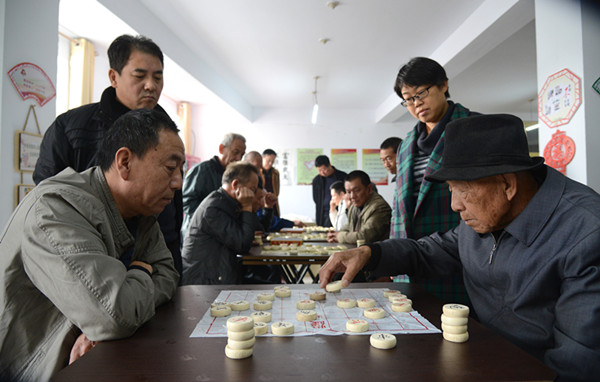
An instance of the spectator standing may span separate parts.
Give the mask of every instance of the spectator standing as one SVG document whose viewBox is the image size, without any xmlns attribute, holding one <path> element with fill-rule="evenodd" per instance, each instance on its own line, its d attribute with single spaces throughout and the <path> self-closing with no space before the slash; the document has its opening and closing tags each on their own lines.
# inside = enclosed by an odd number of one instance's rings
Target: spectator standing
<svg viewBox="0 0 600 382">
<path fill-rule="evenodd" d="M 476 114 L 459 104 L 450 101 L 448 80 L 444 68 L 435 61 L 424 57 L 417 57 L 412 59 L 399 70 L 394 89 L 411 115 L 418 121 L 413 130 L 409 132 L 399 148 L 397 159 L 397 176 L 391 224 L 390 238 L 408 238 L 417 239 L 438 231 L 446 231 L 458 225 L 461 217 L 451 209 L 451 194 L 446 185 L 430 182 L 423 176 L 439 169 L 441 165 L 445 127 L 451 121 Z M 411 282 L 418 283 L 445 302 L 469 302 L 461 277 L 456 275 L 434 279 L 421 280 L 416 277 L 410 278 Z"/>
<path fill-rule="evenodd" d="M 332 226 L 329 216 L 330 202 L 331 198 L 330 187 L 335 181 L 344 180 L 347 174 L 345 172 L 338 170 L 332 166 L 328 157 L 324 155 L 318 155 L 315 160 L 315 166 L 318 171 L 318 175 L 313 178 L 312 182 L 313 200 L 316 206 L 316 222 L 317 226 L 330 227 Z"/>
<path fill-rule="evenodd" d="M 262 164 L 262 172 L 264 176 L 265 182 L 265 189 L 269 192 L 273 193 L 278 199 L 280 192 L 280 175 L 278 170 L 272 166 L 277 156 L 276 152 L 271 149 L 265 149 L 262 155 L 263 159 Z M 274 206 L 274 212 L 275 216 L 280 217 L 281 215 L 279 206 L 278 201 Z"/>
<path fill-rule="evenodd" d="M 396 181 L 397 166 L 396 163 L 397 152 L 399 147 L 402 142 L 402 139 L 395 137 L 390 137 L 383 141 L 380 147 L 380 158 L 384 166 L 389 173 L 393 175 L 392 183 Z"/>
<path fill-rule="evenodd" d="M 97 152 L 104 136 L 115 120 L 129 111 L 142 108 L 153 109 L 167 115 L 158 103 L 163 87 L 163 55 L 161 49 L 148 37 L 123 35 L 116 38 L 107 49 L 110 67 L 108 74 L 111 86 L 103 91 L 100 102 L 86 105 L 70 110 L 58 116 L 45 133 L 41 145 L 40 154 L 33 176 L 34 183 L 38 184 L 43 180 L 56 174 L 69 166 L 79 173 L 96 165 Z M 176 269 L 181 273 L 180 231 L 183 217 L 182 194 L 178 189 L 172 203 L 167 206 L 157 218 L 166 243 L 173 256 Z M 127 266 L 130 255 L 122 258 Z"/>
<path fill-rule="evenodd" d="M 198 164 L 190 169 L 185 176 L 183 187 L 183 206 L 184 218 L 182 228 L 182 234 L 185 240 L 187 228 L 192 217 L 195 211 L 203 200 L 213 191 L 219 189 L 227 165 L 234 162 L 240 161 L 244 154 L 246 149 L 246 139 L 241 135 L 233 133 L 227 133 L 219 146 L 219 155 Z"/>
</svg>

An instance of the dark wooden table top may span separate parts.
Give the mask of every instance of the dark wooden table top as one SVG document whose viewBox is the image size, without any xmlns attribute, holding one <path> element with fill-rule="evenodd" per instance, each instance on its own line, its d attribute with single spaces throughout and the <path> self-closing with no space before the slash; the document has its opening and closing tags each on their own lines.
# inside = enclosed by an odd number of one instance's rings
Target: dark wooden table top
<svg viewBox="0 0 600 382">
<path fill-rule="evenodd" d="M 155 317 L 128 339 L 100 343 L 82 358 L 56 375 L 54 381 L 326 381 L 363 382 L 372 380 L 417 381 L 530 381 L 553 380 L 554 372 L 537 360 L 470 318 L 468 328 L 470 338 L 467 343 L 458 344 L 444 341 L 441 334 L 424 334 L 396 335 L 398 342 L 395 349 L 381 350 L 370 347 L 368 335 L 315 336 L 299 337 L 257 337 L 253 357 L 241 360 L 228 359 L 224 353 L 227 338 L 189 338 L 190 334 L 221 290 L 234 289 L 272 289 L 273 285 L 181 286 L 172 301 L 158 309 Z M 418 286 L 401 283 L 353 283 L 350 288 L 383 288 L 398 289 L 411 298 L 415 309 L 439 329 L 442 303 Z M 316 289 L 316 285 L 290 285 L 294 289 Z"/>
</svg>

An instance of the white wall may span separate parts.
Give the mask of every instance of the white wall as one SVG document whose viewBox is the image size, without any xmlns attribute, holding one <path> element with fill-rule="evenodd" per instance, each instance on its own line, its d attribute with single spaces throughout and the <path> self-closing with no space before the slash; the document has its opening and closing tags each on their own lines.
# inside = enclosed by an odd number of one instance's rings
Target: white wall
<svg viewBox="0 0 600 382">
<path fill-rule="evenodd" d="M 3 0 L 0 4 L 0 8 L 3 12 L 0 18 L 2 43 L 2 66 L 0 83 L 2 87 L 1 97 L 0 126 L 0 183 L 0 226 L 4 227 L 14 207 L 15 186 L 20 182 L 20 175 L 14 168 L 14 134 L 16 130 L 22 130 L 29 106 L 34 104 L 40 128 L 44 128 L 52 122 L 55 116 L 55 103 L 54 99 L 40 107 L 33 99 L 22 100 L 6 74 L 9 69 L 22 62 L 31 62 L 41 67 L 54 83 L 56 80 L 57 55 L 58 39 L 58 8 L 59 0 L 48 0 L 44 1 L 32 0 Z M 30 118 L 27 131 L 31 131 L 35 128 Z M 27 175 L 23 178 L 26 183 L 32 183 L 31 176 Z"/>
<path fill-rule="evenodd" d="M 205 160 L 218 153 L 218 146 L 225 134 L 232 131 L 241 134 L 247 138 L 247 151 L 255 150 L 261 152 L 268 147 L 278 152 L 288 149 L 294 150 L 298 148 L 322 148 L 328 156 L 331 148 L 356 148 L 358 153 L 357 160 L 358 169 L 362 168 L 362 148 L 378 148 L 383 140 L 391 136 L 405 137 L 407 132 L 412 128 L 412 123 L 398 124 L 375 124 L 373 112 L 362 110 L 328 110 L 322 106 L 320 111 L 318 124 L 314 127 L 310 122 L 311 108 L 301 109 L 268 109 L 258 110 L 257 117 L 254 123 L 247 122 L 242 116 L 232 113 L 228 107 L 216 107 L 204 105 L 192 109 L 192 123 L 194 131 L 194 154 Z M 315 209 L 312 199 L 311 186 L 301 185 L 282 186 L 280 200 L 282 215 L 292 215 L 314 219 Z M 379 193 L 391 204 L 393 196 L 393 185 L 378 186 Z"/>
</svg>

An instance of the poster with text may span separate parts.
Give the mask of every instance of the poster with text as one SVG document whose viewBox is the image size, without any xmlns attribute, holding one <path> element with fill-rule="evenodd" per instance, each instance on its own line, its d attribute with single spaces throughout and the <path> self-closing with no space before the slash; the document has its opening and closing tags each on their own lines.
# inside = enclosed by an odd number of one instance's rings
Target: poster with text
<svg viewBox="0 0 600 382">
<path fill-rule="evenodd" d="M 297 149 L 297 185 L 308 185 L 312 184 L 312 180 L 318 173 L 315 167 L 314 162 L 316 157 L 323 154 L 323 149 Z"/>
<path fill-rule="evenodd" d="M 290 186 L 294 184 L 295 174 L 295 169 L 294 165 L 296 162 L 295 150 L 289 149 L 278 149 L 277 152 L 277 156 L 273 165 L 279 172 L 280 176 L 280 185 L 285 186 Z"/>
<path fill-rule="evenodd" d="M 383 165 L 380 158 L 380 149 L 363 149 L 362 154 L 362 169 L 368 174 L 371 179 L 371 181 L 377 185 L 388 185 L 388 175 L 387 171 Z"/>
<path fill-rule="evenodd" d="M 357 149 L 331 149 L 331 155 L 330 160 L 333 166 L 337 169 L 348 173 L 352 171 L 357 169 Z"/>
</svg>

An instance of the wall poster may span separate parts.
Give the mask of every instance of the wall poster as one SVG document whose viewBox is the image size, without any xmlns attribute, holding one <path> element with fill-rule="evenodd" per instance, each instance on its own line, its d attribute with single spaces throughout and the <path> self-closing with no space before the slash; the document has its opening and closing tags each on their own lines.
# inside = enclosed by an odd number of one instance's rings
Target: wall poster
<svg viewBox="0 0 600 382">
<path fill-rule="evenodd" d="M 381 161 L 380 154 L 380 149 L 363 149 L 362 154 L 362 168 L 369 176 L 374 184 L 379 185 L 388 185 L 388 173 Z"/>
<path fill-rule="evenodd" d="M 337 169 L 348 173 L 352 171 L 357 169 L 357 149 L 331 149 L 331 155 L 330 160 L 332 165 Z"/>
<path fill-rule="evenodd" d="M 314 164 L 315 158 L 319 155 L 323 155 L 323 149 L 306 148 L 304 149 L 297 149 L 297 185 L 312 185 L 312 180 L 318 173 Z"/>
<path fill-rule="evenodd" d="M 580 78 L 567 69 L 564 69 L 548 77 L 541 90 L 538 96 L 538 116 L 548 127 L 552 128 L 568 124 L 581 103 L 581 91 Z"/>
</svg>

